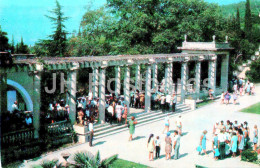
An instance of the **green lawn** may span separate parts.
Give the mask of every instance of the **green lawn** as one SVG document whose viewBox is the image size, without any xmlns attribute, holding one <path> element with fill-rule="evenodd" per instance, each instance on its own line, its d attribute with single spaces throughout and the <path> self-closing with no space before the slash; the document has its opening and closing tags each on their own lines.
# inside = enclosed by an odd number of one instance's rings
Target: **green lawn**
<svg viewBox="0 0 260 168">
<path fill-rule="evenodd" d="M 196 107 L 198 108 L 209 104 L 215 102 L 212 100 L 207 100 L 200 103 L 197 103 Z"/>
<path fill-rule="evenodd" d="M 149 167 L 141 164 L 140 164 L 128 161 L 121 159 L 119 159 L 115 161 L 111 166 L 113 168 L 147 168 Z"/>
<path fill-rule="evenodd" d="M 258 103 L 257 103 L 253 105 L 248 107 L 241 110 L 239 111 L 243 112 L 250 113 L 260 114 L 260 102 Z"/>
</svg>

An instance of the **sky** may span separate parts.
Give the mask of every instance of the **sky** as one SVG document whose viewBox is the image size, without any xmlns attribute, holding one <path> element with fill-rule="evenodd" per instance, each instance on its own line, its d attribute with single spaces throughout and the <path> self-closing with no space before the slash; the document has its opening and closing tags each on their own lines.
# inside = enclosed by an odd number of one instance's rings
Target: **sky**
<svg viewBox="0 0 260 168">
<path fill-rule="evenodd" d="M 13 36 L 15 43 L 20 41 L 22 36 L 25 44 L 33 45 L 40 39 L 46 39 L 53 32 L 52 25 L 49 19 L 44 16 L 46 15 L 50 15 L 49 11 L 55 8 L 55 0 L 0 0 L 0 25 L 3 31 L 8 33 L 9 42 L 11 42 Z M 79 25 L 82 17 L 85 12 L 87 7 L 90 6 L 94 9 L 99 7 L 105 4 L 107 0 L 58 0 L 63 7 L 63 11 L 65 16 L 71 17 L 65 22 L 66 30 L 71 34 L 74 30 L 78 31 Z M 223 5 L 233 3 L 237 3 L 244 0 L 204 0 L 211 3 L 218 3 L 219 5 Z"/>
</svg>

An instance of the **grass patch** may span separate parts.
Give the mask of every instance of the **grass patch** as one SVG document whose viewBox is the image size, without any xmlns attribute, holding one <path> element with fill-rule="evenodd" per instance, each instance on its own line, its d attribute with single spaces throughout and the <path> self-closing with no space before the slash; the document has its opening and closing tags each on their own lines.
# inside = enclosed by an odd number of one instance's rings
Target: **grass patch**
<svg viewBox="0 0 260 168">
<path fill-rule="evenodd" d="M 114 162 L 113 163 L 112 165 L 111 163 L 111 167 L 114 168 L 147 168 L 149 167 L 141 164 L 140 164 L 128 161 L 122 159 L 118 159 Z"/>
<path fill-rule="evenodd" d="M 207 105 L 214 102 L 214 100 L 207 100 L 199 103 L 197 103 L 196 107 L 199 108 L 203 106 Z"/>
<path fill-rule="evenodd" d="M 258 103 L 257 103 L 253 105 L 248 107 L 241 110 L 239 111 L 249 113 L 260 114 L 260 102 Z"/>
</svg>

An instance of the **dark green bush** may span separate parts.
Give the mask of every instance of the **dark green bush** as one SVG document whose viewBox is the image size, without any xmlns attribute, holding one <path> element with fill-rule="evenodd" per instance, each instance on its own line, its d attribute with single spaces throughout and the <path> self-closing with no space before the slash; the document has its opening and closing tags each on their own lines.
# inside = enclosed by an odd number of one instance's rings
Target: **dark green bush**
<svg viewBox="0 0 260 168">
<path fill-rule="evenodd" d="M 241 159 L 242 161 L 253 162 L 257 160 L 258 159 L 257 154 L 258 153 L 250 149 L 248 149 L 246 150 L 241 153 Z"/>
</svg>

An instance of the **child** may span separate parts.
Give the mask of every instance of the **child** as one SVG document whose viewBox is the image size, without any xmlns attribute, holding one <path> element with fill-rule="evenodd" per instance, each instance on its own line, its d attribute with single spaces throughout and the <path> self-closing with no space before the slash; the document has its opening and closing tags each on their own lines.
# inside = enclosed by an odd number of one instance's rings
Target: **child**
<svg viewBox="0 0 260 168">
<path fill-rule="evenodd" d="M 244 95 L 243 94 L 243 85 L 242 85 L 239 90 L 240 92 L 240 96 Z"/>
<path fill-rule="evenodd" d="M 235 106 L 237 104 L 237 100 L 238 96 L 237 96 L 236 92 L 233 93 L 233 98 L 234 102 L 233 102 Z"/>
<path fill-rule="evenodd" d="M 221 95 L 221 104 L 224 104 L 224 90 Z"/>
<path fill-rule="evenodd" d="M 159 139 L 159 135 L 158 137 L 157 135 L 155 143 L 156 145 L 156 158 L 160 158 L 160 143 L 161 143 Z"/>
<path fill-rule="evenodd" d="M 219 154 L 218 145 L 218 138 L 217 133 L 215 133 L 212 144 L 213 146 L 214 159 L 217 160 L 218 160 L 218 156 L 221 154 Z"/>
</svg>

